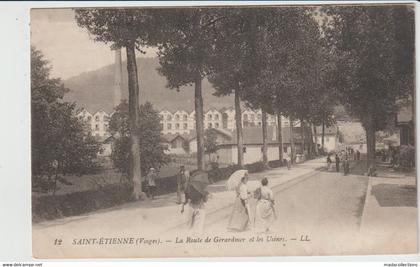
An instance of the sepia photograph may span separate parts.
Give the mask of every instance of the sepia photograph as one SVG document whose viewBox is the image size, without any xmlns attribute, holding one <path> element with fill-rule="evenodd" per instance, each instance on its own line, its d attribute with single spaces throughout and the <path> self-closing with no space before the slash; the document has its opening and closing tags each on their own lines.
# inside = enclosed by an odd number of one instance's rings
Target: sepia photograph
<svg viewBox="0 0 420 267">
<path fill-rule="evenodd" d="M 35 259 L 240 257 L 417 254 L 418 221 L 416 163 L 415 52 L 415 4 L 357 4 L 348 5 L 255 5 L 195 6 L 32 8 L 30 12 L 30 60 L 32 253 Z"/>
</svg>

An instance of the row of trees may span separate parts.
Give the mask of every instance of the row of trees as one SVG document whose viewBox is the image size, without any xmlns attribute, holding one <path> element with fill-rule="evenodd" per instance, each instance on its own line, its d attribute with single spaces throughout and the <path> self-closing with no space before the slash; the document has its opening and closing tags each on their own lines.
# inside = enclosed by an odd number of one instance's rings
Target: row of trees
<svg viewBox="0 0 420 267">
<path fill-rule="evenodd" d="M 178 90 L 185 85 L 194 85 L 197 141 L 197 165 L 199 170 L 204 170 L 204 139 L 202 81 L 206 78 L 215 86 L 217 96 L 234 94 L 238 148 L 238 164 L 243 165 L 242 145 L 241 102 L 253 108 L 262 109 L 263 149 L 263 161 L 267 164 L 267 114 L 278 115 L 278 135 L 281 145 L 281 115 L 289 117 L 291 123 L 300 119 L 302 144 L 304 149 L 305 129 L 309 129 L 309 150 L 316 152 L 317 148 L 311 141 L 317 134 L 315 125 L 327 125 L 332 122 L 333 106 L 340 100 L 348 109 L 362 120 L 369 136 L 374 121 L 377 125 L 395 109 L 395 99 L 406 96 L 411 84 L 405 80 L 410 78 L 410 67 L 396 71 L 399 65 L 409 66 L 406 61 L 412 53 L 411 43 L 412 11 L 405 7 L 338 7 L 318 8 L 296 7 L 274 8 L 208 8 L 144 9 L 80 9 L 75 12 L 78 25 L 87 29 L 97 41 L 108 43 L 117 48 L 125 47 L 127 56 L 130 128 L 130 175 L 135 185 L 135 196 L 141 192 L 141 160 L 139 138 L 139 88 L 136 63 L 136 51 L 145 46 L 157 46 L 160 65 L 159 72 L 167 78 L 169 88 Z M 365 120 L 365 115 L 373 109 L 375 114 L 383 114 Z M 376 141 L 368 138 L 370 149 Z M 282 158 L 282 145 L 279 146 L 279 157 Z M 359 101 L 376 105 L 359 105 Z M 396 29 L 403 29 L 404 34 L 398 34 Z M 294 154 L 294 146 L 292 137 L 292 154 Z M 391 80 L 400 82 L 387 84 Z"/>
</svg>

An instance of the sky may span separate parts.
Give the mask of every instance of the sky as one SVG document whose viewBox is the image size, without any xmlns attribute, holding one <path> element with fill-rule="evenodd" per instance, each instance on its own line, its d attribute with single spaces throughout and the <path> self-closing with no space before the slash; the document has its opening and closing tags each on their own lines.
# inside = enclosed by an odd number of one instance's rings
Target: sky
<svg viewBox="0 0 420 267">
<path fill-rule="evenodd" d="M 95 42 L 86 30 L 77 26 L 74 16 L 74 11 L 71 9 L 32 9 L 30 26 L 31 32 L 31 44 L 41 51 L 52 67 L 51 76 L 59 78 L 66 79 L 87 71 L 91 71 L 113 63 L 114 61 L 114 53 L 107 44 Z M 137 52 L 137 56 L 148 57 L 155 56 L 154 49 L 146 49 L 147 53 L 143 55 Z M 123 61 L 125 58 L 125 54 L 123 50 Z"/>
</svg>

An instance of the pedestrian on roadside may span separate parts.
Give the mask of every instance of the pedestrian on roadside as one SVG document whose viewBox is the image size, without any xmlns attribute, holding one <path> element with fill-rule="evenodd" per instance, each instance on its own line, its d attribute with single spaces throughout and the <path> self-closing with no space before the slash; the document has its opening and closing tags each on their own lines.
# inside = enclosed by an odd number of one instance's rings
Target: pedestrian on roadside
<svg viewBox="0 0 420 267">
<path fill-rule="evenodd" d="M 268 186 L 268 180 L 265 176 L 261 181 L 261 187 L 258 188 L 259 192 L 257 199 L 256 209 L 255 214 L 255 230 L 258 232 L 269 232 L 271 226 L 276 218 L 276 215 L 274 207 L 274 195 L 272 190 Z"/>
<path fill-rule="evenodd" d="M 291 159 L 288 153 L 284 153 L 283 158 L 286 162 L 287 169 L 290 170 L 291 168 Z"/>
<path fill-rule="evenodd" d="M 337 152 L 335 155 L 335 162 L 336 168 L 336 172 L 339 172 L 340 170 L 340 158 Z"/>
<path fill-rule="evenodd" d="M 356 152 L 356 160 L 359 161 L 360 159 L 360 152 L 358 149 Z"/>
<path fill-rule="evenodd" d="M 232 231 L 243 231 L 247 229 L 247 227 L 252 227 L 252 222 L 253 224 L 252 217 L 250 207 L 250 202 L 251 194 L 248 190 L 247 184 L 249 177 L 248 172 L 245 172 L 237 185 L 235 189 L 236 193 L 236 197 L 234 203 L 232 212 L 229 219 L 228 225 L 228 229 Z"/>
<path fill-rule="evenodd" d="M 327 171 L 329 171 L 331 166 L 332 160 L 331 159 L 331 155 L 332 154 L 328 153 L 327 160 Z"/>
<path fill-rule="evenodd" d="M 180 166 L 180 171 L 178 175 L 177 176 L 177 204 L 181 204 L 182 203 L 182 199 L 185 192 L 185 186 L 187 178 L 187 174 L 188 172 L 186 171 L 184 166 Z"/>
<path fill-rule="evenodd" d="M 193 178 L 186 178 L 189 179 L 194 179 L 191 181 L 187 181 L 185 191 L 185 201 L 181 208 L 181 213 L 185 212 L 184 211 L 184 206 L 188 204 L 189 208 L 187 214 L 187 223 L 190 234 L 194 236 L 201 236 L 203 233 L 205 221 L 206 214 L 205 209 L 205 205 L 209 197 L 209 193 L 206 189 L 206 185 L 208 184 L 208 180 L 207 173 L 199 172 L 195 173 Z"/>
<path fill-rule="evenodd" d="M 350 155 L 346 153 L 343 156 L 343 167 L 344 175 L 348 175 L 350 170 L 349 165 L 349 159 Z"/>
<path fill-rule="evenodd" d="M 148 173 L 146 177 L 147 187 L 147 189 L 146 194 L 148 198 L 154 199 L 155 194 L 156 190 L 156 181 L 157 175 L 156 171 L 154 168 L 150 168 Z"/>
</svg>

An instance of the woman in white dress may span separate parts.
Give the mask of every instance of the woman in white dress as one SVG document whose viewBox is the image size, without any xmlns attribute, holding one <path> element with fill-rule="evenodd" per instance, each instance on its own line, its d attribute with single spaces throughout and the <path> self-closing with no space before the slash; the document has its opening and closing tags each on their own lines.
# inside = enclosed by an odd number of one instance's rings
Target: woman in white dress
<svg viewBox="0 0 420 267">
<path fill-rule="evenodd" d="M 246 230 L 249 225 L 250 221 L 250 209 L 249 202 L 250 194 L 247 189 L 248 173 L 245 173 L 240 182 L 237 186 L 235 192 L 236 190 L 236 196 L 233 208 L 232 213 L 229 220 L 228 227 L 229 230 L 238 231 L 242 231 Z"/>
<path fill-rule="evenodd" d="M 255 230 L 258 232 L 266 232 L 270 231 L 270 228 L 276 217 L 274 206 L 274 196 L 272 190 L 268 186 L 268 178 L 263 178 L 261 182 L 262 186 L 261 186 L 256 207 L 255 222 Z"/>
</svg>

